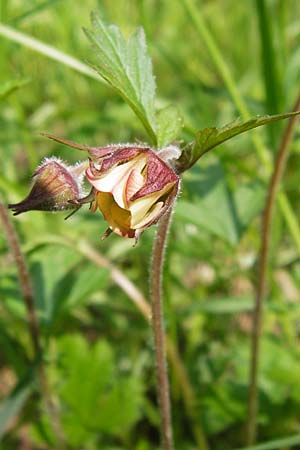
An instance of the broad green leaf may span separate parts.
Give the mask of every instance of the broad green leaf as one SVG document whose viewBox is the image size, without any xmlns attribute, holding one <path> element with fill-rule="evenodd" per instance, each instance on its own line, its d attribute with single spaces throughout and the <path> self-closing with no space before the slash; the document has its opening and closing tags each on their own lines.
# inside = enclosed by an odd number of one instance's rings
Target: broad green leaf
<svg viewBox="0 0 300 450">
<path fill-rule="evenodd" d="M 256 217 L 262 210 L 264 205 L 265 195 L 266 191 L 262 183 L 255 181 L 243 184 L 236 189 L 233 194 L 233 200 L 236 210 L 237 222 L 236 224 L 239 237 L 243 234 L 247 227 L 254 217 Z"/>
<path fill-rule="evenodd" d="M 227 181 L 221 164 L 216 163 L 204 168 L 197 167 L 190 172 L 185 182 L 185 186 L 188 199 L 180 199 L 176 207 L 176 214 L 188 222 L 211 232 L 232 245 L 236 245 L 252 220 L 262 210 L 265 193 L 263 186 L 257 182 L 241 185 L 236 190 L 232 190 Z"/>
<path fill-rule="evenodd" d="M 21 79 L 19 80 L 14 80 L 8 81 L 3 84 L 0 85 L 0 100 L 2 100 L 15 91 L 20 88 L 24 86 L 29 83 L 29 80 L 25 79 Z"/>
<path fill-rule="evenodd" d="M 98 290 L 103 290 L 106 288 L 108 277 L 108 270 L 104 268 L 100 269 L 94 265 L 92 265 L 84 261 L 76 267 L 71 269 L 55 286 L 53 300 L 55 303 L 55 314 L 59 313 L 61 310 L 65 312 L 78 306 L 88 301 L 90 295 Z"/>
<path fill-rule="evenodd" d="M 81 258 L 75 250 L 67 247 L 59 246 L 55 245 L 46 247 L 36 248 L 29 256 L 30 271 L 34 286 L 36 305 L 43 322 L 49 324 L 55 319 L 56 307 L 59 301 L 64 302 L 69 295 L 76 278 L 76 269 L 78 270 Z"/>
<path fill-rule="evenodd" d="M 127 42 L 116 25 L 105 25 L 99 16 L 92 12 L 91 19 L 94 31 L 84 30 L 96 51 L 96 59 L 95 68 L 100 75 L 119 93 L 132 109 L 141 121 L 154 144 L 157 144 L 156 134 L 155 105 L 155 79 L 153 75 L 151 58 L 148 53 L 144 32 L 142 28 L 138 28 L 131 36 Z"/>
<path fill-rule="evenodd" d="M 211 127 L 201 130 L 196 133 L 194 141 L 186 146 L 182 153 L 182 155 L 178 162 L 178 166 L 181 171 L 187 170 L 189 168 L 202 156 L 207 152 L 228 140 L 236 136 L 252 129 L 291 117 L 300 114 L 300 111 L 288 113 L 270 116 L 271 115 L 263 116 L 258 116 L 247 121 L 243 122 L 239 119 L 220 128 Z"/>
<path fill-rule="evenodd" d="M 158 147 L 163 147 L 175 141 L 178 137 L 180 133 L 183 126 L 183 120 L 179 112 L 177 107 L 173 105 L 170 105 L 165 108 L 161 110 L 157 113 L 157 135 Z"/>
<path fill-rule="evenodd" d="M 91 346 L 81 335 L 70 335 L 59 339 L 57 343 L 60 357 L 59 364 L 56 368 L 54 375 L 57 385 L 57 391 L 63 403 L 61 420 L 68 442 L 71 446 L 79 447 L 94 440 L 101 433 L 112 434 L 121 436 L 137 422 L 141 414 L 141 408 L 143 401 L 141 380 L 135 375 L 127 375 L 118 369 L 113 348 L 102 338 Z"/>
</svg>

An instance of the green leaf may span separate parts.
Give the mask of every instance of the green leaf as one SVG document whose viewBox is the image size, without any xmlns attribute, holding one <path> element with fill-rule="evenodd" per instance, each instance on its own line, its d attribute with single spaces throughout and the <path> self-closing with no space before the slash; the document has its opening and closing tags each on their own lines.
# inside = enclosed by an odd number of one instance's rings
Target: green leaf
<svg viewBox="0 0 300 450">
<path fill-rule="evenodd" d="M 207 152 L 228 140 L 236 136 L 252 129 L 291 117 L 300 114 L 300 111 L 276 115 L 258 116 L 244 122 L 238 119 L 220 128 L 210 127 L 212 128 L 206 128 L 197 132 L 194 141 L 186 146 L 182 153 L 182 155 L 178 162 L 178 167 L 180 171 L 186 170 L 196 163 L 196 161 Z"/>
<path fill-rule="evenodd" d="M 89 264 L 84 261 L 70 270 L 57 284 L 54 289 L 53 301 L 55 302 L 54 313 L 56 315 L 61 311 L 66 312 L 88 301 L 90 295 L 98 290 L 104 290 L 107 284 L 109 274 L 108 269 L 102 268 L 100 271 L 99 267 Z"/>
<path fill-rule="evenodd" d="M 97 14 L 91 13 L 91 20 L 93 27 L 93 31 L 84 30 L 96 51 L 96 55 L 97 61 L 94 67 L 97 71 L 123 98 L 141 121 L 154 144 L 157 144 L 156 134 L 155 105 L 154 106 L 156 85 L 152 70 L 152 64 L 151 59 L 148 53 L 144 32 L 142 28 L 138 28 L 131 36 L 127 42 L 116 25 L 105 25 Z"/>
<path fill-rule="evenodd" d="M 256 445 L 248 447 L 244 447 L 240 449 L 236 449 L 239 450 L 276 450 L 286 448 L 290 448 L 296 446 L 300 444 L 300 434 L 288 437 L 270 441 Z"/>
<path fill-rule="evenodd" d="M 158 147 L 163 147 L 175 141 L 179 135 L 183 126 L 183 120 L 179 112 L 177 107 L 173 105 L 170 105 L 165 108 L 161 110 L 157 113 L 157 135 Z"/>
<path fill-rule="evenodd" d="M 24 373 L 28 364 L 28 360 L 25 347 L 23 345 L 23 341 L 22 343 L 15 338 L 12 333 L 11 326 L 7 326 L 6 322 L 1 320 L 0 323 L 0 343 L 1 353 L 8 364 L 18 373 Z M 0 289 L 0 296 L 4 305 L 6 301 L 7 294 L 6 296 L 5 290 Z M 15 299 L 18 295 L 15 292 L 11 292 Z"/>
<path fill-rule="evenodd" d="M 192 315 L 196 313 L 221 314 L 235 314 L 252 311 L 254 306 L 253 299 L 243 298 L 235 298 L 234 297 L 230 298 L 206 299 L 199 301 L 193 301 L 193 303 L 183 310 L 183 314 Z"/>
<path fill-rule="evenodd" d="M 26 380 L 22 379 L 11 394 L 2 404 L 0 411 L 0 442 L 6 432 L 10 422 L 12 420 L 19 414 L 22 409 L 32 390 L 32 379 L 28 379 L 28 374 L 26 374 Z"/>
<path fill-rule="evenodd" d="M 0 100 L 2 100 L 8 96 L 16 90 L 23 87 L 24 86 L 29 83 L 29 80 L 25 79 L 22 79 L 18 80 L 14 80 L 8 81 L 1 85 L 0 86 Z"/>
<path fill-rule="evenodd" d="M 227 181 L 222 167 L 220 163 L 215 163 L 203 168 L 197 167 L 190 171 L 186 178 L 185 183 L 186 192 L 188 199 L 180 199 L 177 204 L 176 209 L 177 216 L 192 224 L 205 229 L 216 235 L 233 246 L 237 244 L 254 217 L 260 212 L 263 206 L 265 191 L 261 183 L 255 182 L 241 185 L 237 189 L 232 190 Z"/>
<path fill-rule="evenodd" d="M 99 433 L 104 433 L 121 436 L 137 422 L 141 415 L 141 407 L 143 402 L 142 385 L 140 378 L 135 375 L 128 375 L 118 368 L 113 348 L 102 338 L 91 346 L 80 334 L 61 337 L 57 342 L 60 360 L 55 372 L 55 377 L 57 385 L 57 391 L 63 403 L 61 420 L 68 442 L 72 446 L 80 447 L 88 442 L 92 442 Z"/>
<path fill-rule="evenodd" d="M 264 205 L 265 197 L 265 189 L 262 183 L 255 181 L 248 183 L 244 184 L 238 187 L 233 194 L 233 201 L 235 205 L 236 209 L 236 214 L 238 219 L 237 224 L 237 232 L 240 238 L 246 229 L 249 224 L 262 210 Z"/>
</svg>

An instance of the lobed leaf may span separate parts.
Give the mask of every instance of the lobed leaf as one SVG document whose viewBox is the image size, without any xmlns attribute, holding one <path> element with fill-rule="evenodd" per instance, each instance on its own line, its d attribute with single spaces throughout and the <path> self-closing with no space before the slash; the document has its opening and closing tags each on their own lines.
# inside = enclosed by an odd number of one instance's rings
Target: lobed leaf
<svg viewBox="0 0 300 450">
<path fill-rule="evenodd" d="M 133 110 L 144 126 L 154 144 L 157 144 L 156 133 L 155 108 L 154 102 L 156 85 L 155 79 L 153 75 L 151 59 L 148 53 L 145 36 L 143 29 L 139 28 L 133 33 L 127 42 L 121 33 L 118 27 L 114 25 L 105 25 L 96 13 L 92 13 L 91 20 L 93 27 L 93 31 L 84 30 L 87 36 L 92 43 L 96 51 L 96 60 L 95 69 L 123 98 Z"/>
<path fill-rule="evenodd" d="M 185 149 L 183 150 L 182 155 L 178 162 L 178 169 L 181 171 L 185 171 L 197 162 L 197 160 L 210 150 L 216 147 L 226 141 L 238 135 L 255 128 L 288 118 L 295 115 L 299 115 L 300 111 L 283 114 L 260 116 L 251 119 L 245 122 L 243 122 L 239 119 L 220 128 L 213 127 L 200 130 L 196 133 L 194 141 L 187 145 Z"/>
</svg>

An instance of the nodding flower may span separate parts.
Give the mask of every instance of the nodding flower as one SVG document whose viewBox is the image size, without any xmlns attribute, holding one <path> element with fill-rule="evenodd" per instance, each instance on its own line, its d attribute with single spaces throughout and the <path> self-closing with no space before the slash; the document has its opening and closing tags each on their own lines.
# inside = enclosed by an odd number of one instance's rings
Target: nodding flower
<svg viewBox="0 0 300 450">
<path fill-rule="evenodd" d="M 82 145 L 51 135 L 45 135 L 56 141 L 77 149 L 88 151 L 91 159 L 73 167 L 69 167 L 56 158 L 46 160 L 34 174 L 34 183 L 31 191 L 27 198 L 19 203 L 8 206 L 17 214 L 34 209 L 55 211 L 78 207 L 85 203 L 90 203 L 92 213 L 99 209 L 102 213 L 109 226 L 103 237 L 107 237 L 112 232 L 124 237 L 138 239 L 144 230 L 158 221 L 174 203 L 179 189 L 180 179 L 170 164 L 170 160 L 178 158 L 180 151 L 177 146 L 171 146 L 155 151 L 149 147 L 132 144 L 121 144 L 102 147 L 91 147 Z M 82 177 L 84 172 L 86 179 L 93 188 L 87 197 L 82 197 L 81 190 Z"/>
<path fill-rule="evenodd" d="M 109 226 L 105 236 L 113 232 L 125 237 L 138 239 L 144 229 L 156 223 L 159 219 L 173 204 L 179 189 L 179 178 L 172 168 L 168 165 L 149 148 L 130 146 L 126 147 L 120 147 L 113 151 L 110 155 L 99 158 L 94 162 L 92 160 L 86 172 L 86 178 L 95 190 L 95 198 L 92 204 L 93 212 L 98 208 L 102 213 Z"/>
</svg>

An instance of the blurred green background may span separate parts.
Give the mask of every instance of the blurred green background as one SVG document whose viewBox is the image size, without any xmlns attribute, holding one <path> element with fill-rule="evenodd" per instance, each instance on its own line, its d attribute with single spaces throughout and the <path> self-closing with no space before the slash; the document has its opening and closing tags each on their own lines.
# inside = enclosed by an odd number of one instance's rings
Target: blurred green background
<svg viewBox="0 0 300 450">
<path fill-rule="evenodd" d="M 246 415 L 251 319 L 260 235 L 260 222 L 269 174 L 259 155 L 264 151 L 271 160 L 278 148 L 284 124 L 278 123 L 234 139 L 208 154 L 183 177 L 182 191 L 175 211 L 166 260 L 164 288 L 164 306 L 170 353 L 169 365 L 176 448 L 182 450 L 204 449 L 203 435 L 209 449 L 224 450 L 242 447 Z M 134 300 L 148 301 L 148 268 L 155 229 L 146 230 L 137 247 L 132 248 L 132 241 L 114 235 L 104 242 L 99 240 L 106 227 L 100 213 L 91 215 L 86 207 L 64 222 L 64 214 L 32 212 L 13 219 L 29 266 L 42 333 L 46 373 L 55 407 L 57 420 L 66 448 L 88 450 L 159 450 L 159 419 L 156 407 L 151 333 L 147 322 Z M 127 36 L 140 24 L 145 28 L 158 88 L 158 108 L 174 102 L 184 117 L 183 143 L 191 141 L 195 130 L 208 126 L 220 126 L 242 116 L 290 111 L 299 90 L 300 56 L 300 3 L 296 0 L 206 0 L 193 2 L 195 8 L 187 10 L 187 1 L 146 0 L 118 1 L 30 0 L 0 0 L 1 22 L 84 62 L 92 59 L 93 53 L 81 27 L 89 27 L 89 12 L 96 9 L 107 23 L 116 23 Z M 38 133 L 49 132 L 78 142 L 100 146 L 108 143 L 146 141 L 143 129 L 126 104 L 107 86 L 31 49 L 25 40 L 17 45 L 0 30 L 0 194 L 5 203 L 16 203 L 27 195 L 31 175 L 43 157 L 54 155 L 73 163 L 82 158 L 80 153 L 42 138 Z M 300 249 L 291 235 L 281 211 L 276 209 L 272 233 L 271 266 L 268 276 L 269 287 L 265 310 L 259 382 L 259 441 L 267 441 L 300 433 L 300 348 L 299 344 L 300 296 Z M 45 405 L 31 363 L 32 351 L 16 268 L 3 232 L 0 241 L 0 449 L 56 449 L 55 425 Z M 300 152 L 298 126 L 292 144 L 283 184 L 299 229 L 299 190 Z M 199 21 L 203 20 L 210 33 L 208 38 Z M 210 36 L 217 46 L 218 55 L 211 46 Z M 286 445 L 268 448 L 289 449 L 288 439 Z"/>
</svg>

